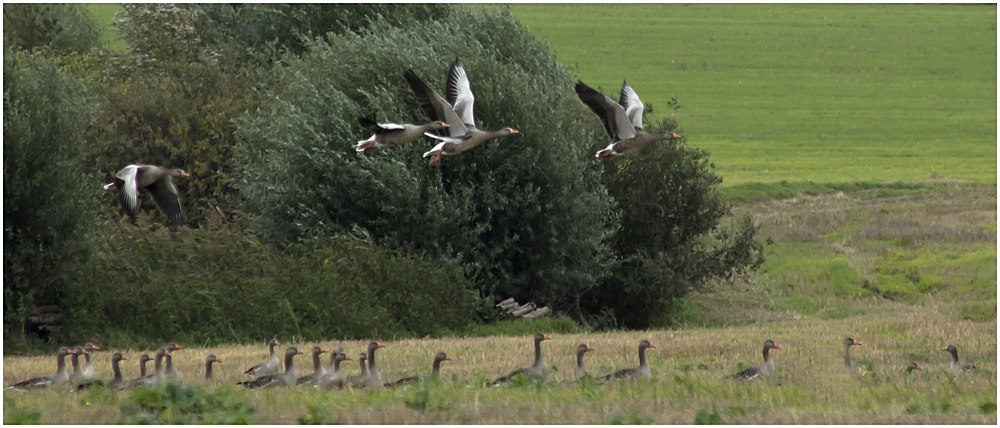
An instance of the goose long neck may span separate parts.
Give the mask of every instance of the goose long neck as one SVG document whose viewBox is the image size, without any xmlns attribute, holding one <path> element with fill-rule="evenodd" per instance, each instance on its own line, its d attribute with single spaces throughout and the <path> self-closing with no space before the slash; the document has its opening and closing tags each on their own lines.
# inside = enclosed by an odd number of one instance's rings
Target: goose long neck
<svg viewBox="0 0 1000 428">
<path fill-rule="evenodd" d="M 338 359 L 334 359 L 332 366 L 332 370 L 335 374 L 340 372 L 340 364 L 342 360 Z"/>
<path fill-rule="evenodd" d="M 367 359 L 368 361 L 369 371 L 372 371 L 376 369 L 375 357 L 375 349 L 371 349 L 368 355 Z"/>
<path fill-rule="evenodd" d="M 120 361 L 118 360 L 112 360 L 112 365 L 114 376 L 113 381 L 117 383 L 122 381 L 122 375 L 120 369 L 120 365 L 119 367 Z"/>
<path fill-rule="evenodd" d="M 275 348 L 275 344 L 274 342 L 270 342 L 269 345 L 269 349 L 270 355 L 272 358 L 275 357 L 275 353 L 274 348 Z"/>
<path fill-rule="evenodd" d="M 770 348 L 766 347 L 764 347 L 763 350 L 763 355 L 765 363 L 771 360 L 769 353 Z"/>
<path fill-rule="evenodd" d="M 444 360 L 436 359 L 435 359 L 432 366 L 432 376 L 438 376 L 440 371 L 440 367 L 441 363 Z"/>
<path fill-rule="evenodd" d="M 542 355 L 541 344 L 542 340 L 535 340 L 535 357 L 534 366 L 539 366 L 544 363 L 544 359 Z"/>
<path fill-rule="evenodd" d="M 140 377 L 145 377 L 147 373 L 146 364 L 147 364 L 149 360 L 147 359 L 148 360 L 140 361 Z"/>
<path fill-rule="evenodd" d="M 850 368 L 853 367 L 853 363 L 851 358 L 850 355 L 850 349 L 851 345 L 845 345 L 844 356 L 845 365 Z"/>
<path fill-rule="evenodd" d="M 85 361 L 85 365 L 89 368 L 92 366 L 91 360 L 89 352 L 88 354 L 84 354 Z"/>
<path fill-rule="evenodd" d="M 366 359 L 363 359 L 359 362 L 361 369 L 363 377 L 365 375 L 367 375 L 368 371 L 368 367 L 366 364 Z"/>
<path fill-rule="evenodd" d="M 79 358 L 79 354 L 73 354 L 71 358 L 71 363 L 74 370 L 74 372 L 80 372 Z"/>
<path fill-rule="evenodd" d="M 66 367 L 65 358 L 67 354 L 58 354 L 57 357 L 57 373 L 67 372 L 66 371 Z"/>
<path fill-rule="evenodd" d="M 317 373 L 321 370 L 321 361 L 320 354 L 318 353 L 313 353 L 313 357 L 314 369 Z"/>
<path fill-rule="evenodd" d="M 157 375 L 161 374 L 163 369 L 163 360 L 162 362 L 164 355 L 162 354 L 158 354 L 155 359 L 154 362 L 154 373 Z"/>
<path fill-rule="evenodd" d="M 173 367 L 172 360 L 172 356 L 170 355 L 166 355 L 165 358 L 166 362 L 165 366 L 167 371 L 171 371 L 171 370 Z"/>
<path fill-rule="evenodd" d="M 959 361 L 957 353 L 957 349 L 951 349 L 947 351 L 951 354 L 952 358 L 952 362 L 953 364 L 957 364 Z"/>
<path fill-rule="evenodd" d="M 205 379 L 208 379 L 212 378 L 212 368 L 213 362 L 211 361 L 206 361 L 206 370 Z"/>
<path fill-rule="evenodd" d="M 578 369 L 585 369 L 584 356 L 585 352 L 578 352 L 577 355 L 577 363 Z"/>
<path fill-rule="evenodd" d="M 648 366 L 648 365 L 645 352 L 647 348 L 645 347 L 639 347 L 638 354 L 639 355 L 640 367 L 644 367 Z"/>
<path fill-rule="evenodd" d="M 295 354 L 287 354 L 285 357 L 285 372 L 288 373 L 293 371 L 294 369 L 293 363 Z"/>
</svg>

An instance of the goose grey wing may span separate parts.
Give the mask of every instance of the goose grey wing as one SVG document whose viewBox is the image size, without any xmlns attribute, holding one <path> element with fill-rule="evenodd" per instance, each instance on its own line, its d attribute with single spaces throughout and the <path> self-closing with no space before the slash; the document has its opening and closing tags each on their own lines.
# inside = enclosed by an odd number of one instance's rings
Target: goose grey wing
<svg viewBox="0 0 1000 428">
<path fill-rule="evenodd" d="M 575 88 L 579 98 L 586 105 L 600 118 L 605 127 L 606 131 L 613 142 L 633 138 L 635 135 L 635 130 L 629 121 L 623 108 L 605 95 L 578 81 Z"/>
<path fill-rule="evenodd" d="M 467 75 L 458 57 L 452 65 L 449 71 L 446 88 L 446 95 L 448 103 L 453 107 L 456 113 L 468 128 L 475 128 L 474 115 L 473 116 L 474 96 Z"/>
<path fill-rule="evenodd" d="M 137 165 L 129 165 L 124 168 L 114 177 L 113 182 L 119 189 L 119 199 L 125 211 L 134 219 L 137 213 L 138 207 L 138 194 L 137 177 L 140 167 Z"/>
<path fill-rule="evenodd" d="M 175 226 L 180 226 L 184 224 L 183 214 L 176 188 L 173 183 L 171 176 L 166 175 L 146 188 L 153 197 L 157 205 L 163 210 L 171 224 Z"/>
<path fill-rule="evenodd" d="M 627 117 L 636 129 L 642 129 L 642 123 L 644 107 L 641 101 L 634 90 L 623 80 L 623 84 L 619 99 L 619 103 L 625 111 Z"/>
<path fill-rule="evenodd" d="M 431 121 L 442 121 L 448 124 L 447 132 L 449 136 L 456 137 L 466 134 L 467 130 L 462 121 L 449 103 L 428 86 L 411 70 L 407 70 L 404 74 L 405 78 L 413 91 L 419 105 Z"/>
</svg>

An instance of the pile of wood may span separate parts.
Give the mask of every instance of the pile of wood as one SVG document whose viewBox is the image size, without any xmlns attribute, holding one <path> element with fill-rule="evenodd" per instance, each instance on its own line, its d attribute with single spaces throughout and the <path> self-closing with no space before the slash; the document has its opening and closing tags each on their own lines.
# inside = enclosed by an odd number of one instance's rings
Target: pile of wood
<svg viewBox="0 0 1000 428">
<path fill-rule="evenodd" d="M 533 302 L 530 302 L 524 305 L 519 305 L 512 297 L 494 305 L 504 311 L 508 315 L 515 318 L 535 318 L 543 316 L 550 313 L 552 311 L 547 307 L 537 308 Z"/>
</svg>

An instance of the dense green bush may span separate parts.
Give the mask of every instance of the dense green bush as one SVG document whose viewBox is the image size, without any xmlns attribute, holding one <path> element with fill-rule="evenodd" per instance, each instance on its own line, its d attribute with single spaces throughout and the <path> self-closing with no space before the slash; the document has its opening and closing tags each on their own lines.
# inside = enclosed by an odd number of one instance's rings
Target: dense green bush
<svg viewBox="0 0 1000 428">
<path fill-rule="evenodd" d="M 66 52 L 86 52 L 100 47 L 100 34 L 95 20 L 89 16 L 82 5 L 74 4 L 8 3 L 3 5 L 3 35 L 5 48 L 30 51 L 34 48 L 47 46 L 54 50 Z"/>
<path fill-rule="evenodd" d="M 272 242 L 322 243 L 360 229 L 368 232 L 379 245 L 409 250 L 435 261 L 458 260 L 483 291 L 568 308 L 602 277 L 611 258 L 606 242 L 616 224 L 610 199 L 600 184 L 600 169 L 589 150 L 593 136 L 581 122 L 593 120 L 572 89 L 572 78 L 547 50 L 506 12 L 475 12 L 453 5 L 450 20 L 398 26 L 378 21 L 369 30 L 310 41 L 303 56 L 273 70 L 279 77 L 258 110 L 239 119 L 238 130 L 246 163 L 237 177 L 237 187 L 263 223 L 265 236 Z M 427 122 L 401 74 L 410 67 L 443 95 L 446 70 L 457 55 L 462 59 L 476 97 L 475 113 L 481 129 L 517 128 L 520 136 L 494 140 L 432 168 L 419 156 L 432 145 L 424 139 L 400 148 L 361 155 L 352 150 L 356 142 L 370 135 L 356 122 L 359 115 L 374 114 L 379 121 Z"/>
<path fill-rule="evenodd" d="M 90 120 L 90 109 L 83 85 L 61 73 L 52 61 L 23 53 L 15 53 L 5 47 L 3 92 L 4 102 L 3 142 L 4 224 L 4 344 L 23 339 L 25 321 L 35 305 L 59 304 L 63 298 L 68 269 L 78 260 L 85 257 L 89 248 L 83 244 L 83 236 L 95 217 L 95 201 L 99 188 L 95 179 L 85 172 L 85 145 L 80 131 Z"/>
<path fill-rule="evenodd" d="M 354 339 L 424 336 L 459 329 L 474 321 L 476 308 L 472 285 L 454 265 L 440 268 L 417 258 L 389 252 L 363 240 L 307 251 L 293 245 L 280 252 L 260 241 L 249 227 L 215 220 L 217 215 L 198 228 L 171 232 L 166 226 L 141 216 L 139 228 L 116 221 L 103 224 L 93 240 L 95 254 L 81 270 L 77 281 L 67 286 L 68 306 L 77 308 L 65 321 L 74 326 L 74 336 L 60 338 L 67 342 L 82 341 L 97 334 L 120 346 L 138 338 L 151 344 L 169 340 L 202 343 L 263 340 L 277 335 L 305 340 Z"/>
<path fill-rule="evenodd" d="M 170 383 L 153 386 L 142 385 L 131 391 L 121 408 L 124 418 L 118 423 L 131 424 L 207 424 L 244 425 L 253 423 L 255 408 L 232 397 L 229 389 L 223 388 L 208 392 L 196 386 L 184 386 L 178 383 Z"/>
</svg>

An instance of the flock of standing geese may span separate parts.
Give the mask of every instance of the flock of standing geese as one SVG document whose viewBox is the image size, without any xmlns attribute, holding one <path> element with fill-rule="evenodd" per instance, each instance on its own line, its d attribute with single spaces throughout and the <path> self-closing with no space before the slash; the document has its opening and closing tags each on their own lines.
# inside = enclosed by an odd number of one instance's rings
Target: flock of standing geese
<svg viewBox="0 0 1000 428">
<path fill-rule="evenodd" d="M 308 383 L 323 390 L 358 388 L 378 389 L 398 386 L 439 377 L 441 362 L 453 360 L 443 351 L 436 354 L 431 375 L 407 377 L 390 382 L 379 371 L 376 364 L 376 351 L 386 347 L 373 340 L 359 357 L 360 373 L 347 377 L 341 367 L 342 361 L 353 361 L 341 347 L 330 353 L 330 365 L 324 366 L 321 361 L 321 354 L 329 352 L 318 345 L 312 349 L 313 373 L 299 377 L 294 365 L 294 357 L 304 353 L 293 345 L 284 351 L 284 372 L 274 348 L 281 344 L 275 337 L 268 344 L 271 359 L 247 369 L 244 374 L 257 377 L 237 384 L 250 389 L 295 386 Z M 130 389 L 142 385 L 153 385 L 180 381 L 179 375 L 172 362 L 172 353 L 184 348 L 180 345 L 172 342 L 157 350 L 154 357 L 154 372 L 146 374 L 146 363 L 151 359 L 147 354 L 140 357 L 140 377 L 129 381 L 123 379 L 119 363 L 129 359 L 120 353 L 113 354 L 111 361 L 114 378 L 108 382 L 100 381 L 89 356 L 100 347 L 89 343 L 71 350 L 64 346 L 57 351 L 57 373 L 50 376 L 40 376 L 16 383 L 6 389 L 34 389 L 65 385 L 78 390 L 99 386 L 120 390 Z M 550 370 L 542 354 L 542 342 L 551 338 L 548 334 L 538 333 L 534 335 L 534 361 L 532 365 L 518 369 L 493 381 L 492 385 L 500 385 L 520 376 L 525 380 L 545 381 Z M 657 348 L 647 340 L 641 340 L 638 346 L 639 366 L 620 370 L 595 378 L 606 381 L 617 379 L 650 379 L 652 375 L 645 351 Z M 766 340 L 763 346 L 764 363 L 726 377 L 748 381 L 775 376 L 775 365 L 769 351 L 783 349 L 772 340 Z M 584 359 L 585 353 L 596 350 L 586 344 L 580 344 L 576 351 L 577 365 L 573 380 L 578 381 L 588 374 Z M 954 372 L 975 369 L 976 365 L 959 363 L 956 346 L 950 345 L 940 350 L 950 352 L 952 359 L 951 368 Z M 863 345 L 851 337 L 843 340 L 845 365 L 853 372 L 854 365 L 850 355 L 850 347 Z M 212 379 L 213 364 L 222 362 L 221 358 L 211 355 L 206 358 L 205 379 Z M 904 371 L 922 370 L 921 365 L 911 361 Z M 65 360 L 67 355 L 71 355 L 72 375 L 67 372 Z M 86 365 L 81 369 L 79 358 L 83 354 Z"/>
<path fill-rule="evenodd" d="M 426 136 L 439 142 L 422 156 L 431 158 L 429 165 L 437 164 L 443 157 L 463 153 L 491 139 L 519 134 L 518 130 L 508 127 L 495 131 L 484 131 L 476 128 L 473 111 L 474 99 L 467 73 L 457 57 L 448 73 L 444 98 L 431 88 L 413 70 L 407 70 L 403 76 L 409 85 L 419 105 L 431 122 L 420 125 L 388 122 L 379 123 L 373 118 L 359 117 L 360 124 L 374 133 L 368 140 L 357 141 L 356 151 L 361 153 L 371 150 L 397 147 Z M 624 80 L 618 102 L 578 81 L 575 87 L 579 99 L 599 117 L 610 139 L 609 145 L 596 153 L 596 158 L 603 159 L 637 152 L 658 141 L 682 138 L 675 133 L 654 134 L 644 131 L 642 122 L 644 106 L 634 90 Z M 172 225 L 179 226 L 184 222 L 177 190 L 173 183 L 173 178 L 190 176 L 183 169 L 169 169 L 153 165 L 129 165 L 122 169 L 104 188 L 108 191 L 119 191 L 118 197 L 125 212 L 134 222 L 138 210 L 140 189 L 149 192 Z"/>
</svg>

